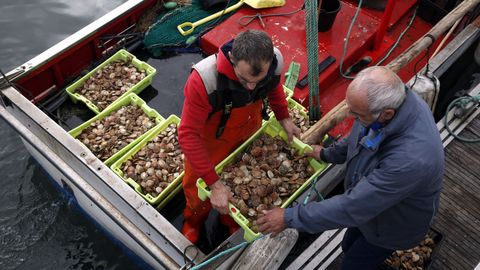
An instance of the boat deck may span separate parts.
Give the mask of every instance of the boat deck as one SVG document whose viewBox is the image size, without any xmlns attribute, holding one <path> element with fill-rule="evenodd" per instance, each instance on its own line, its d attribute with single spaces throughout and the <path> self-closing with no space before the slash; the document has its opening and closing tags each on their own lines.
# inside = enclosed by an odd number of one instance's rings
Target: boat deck
<svg viewBox="0 0 480 270">
<path fill-rule="evenodd" d="M 259 20 L 252 20 L 248 28 L 262 30 L 268 33 L 272 38 L 274 45 L 282 52 L 284 59 L 284 73 L 288 71 L 289 66 L 292 61 L 300 64 L 299 78 L 306 76 L 308 71 L 305 30 L 305 11 L 303 10 L 287 16 L 278 16 L 274 14 L 295 12 L 303 5 L 305 1 L 293 0 L 283 7 L 258 10 L 248 7 L 244 7 L 203 36 L 200 41 L 201 48 L 207 54 L 215 53 L 222 44 L 247 28 L 239 24 L 240 19 L 257 14 L 272 16 L 264 18 L 265 28 L 261 25 Z M 342 0 L 341 8 L 330 31 L 326 32 L 318 32 L 319 64 L 331 55 L 337 60 L 319 74 L 320 103 L 322 115 L 327 113 L 345 98 L 346 89 L 350 81 L 340 76 L 339 70 L 344 47 L 344 40 L 347 35 L 351 20 L 356 11 L 358 1 L 352 0 Z M 397 1 L 390 23 L 389 30 L 379 48 L 373 50 L 375 37 L 383 15 L 381 11 L 365 8 L 361 10 L 350 35 L 343 66 L 344 70 L 363 57 L 368 56 L 373 59 L 373 63 L 377 63 L 387 52 L 410 21 L 416 1 Z M 387 63 L 396 57 L 430 29 L 431 25 L 418 16 L 414 21 L 412 26 L 404 37 L 383 64 Z M 406 81 L 415 74 L 415 63 L 419 61 L 419 67 L 426 63 L 419 56 L 400 71 L 399 76 Z M 308 86 L 301 88 L 295 87 L 293 97 L 297 101 L 308 108 L 309 101 L 308 97 L 309 93 Z M 333 136 L 348 134 L 353 120 L 346 120 L 328 132 Z M 432 47 L 436 47 L 437 43 Z"/>
<path fill-rule="evenodd" d="M 433 269 L 474 269 L 476 265 L 480 262 L 480 233 L 479 229 L 480 223 L 480 161 L 477 156 L 480 152 L 480 143 L 475 143 L 471 144 L 462 142 L 458 140 L 453 140 L 445 149 L 445 155 L 446 161 L 445 174 L 440 201 L 440 209 L 434 221 L 433 227 L 440 231 L 444 236 L 443 244 L 433 265 Z M 480 134 L 480 118 L 478 115 L 461 133 L 462 136 L 468 137 L 473 136 L 473 133 Z"/>
</svg>

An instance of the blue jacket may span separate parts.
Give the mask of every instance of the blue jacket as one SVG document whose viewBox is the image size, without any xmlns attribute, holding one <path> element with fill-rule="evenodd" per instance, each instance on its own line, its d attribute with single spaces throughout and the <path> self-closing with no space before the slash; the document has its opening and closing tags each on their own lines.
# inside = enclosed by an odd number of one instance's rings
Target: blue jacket
<svg viewBox="0 0 480 270">
<path fill-rule="evenodd" d="M 364 137 L 365 129 L 356 120 L 349 136 L 333 146 L 323 150 L 323 157 L 330 163 L 340 164 L 346 162 L 345 193 L 320 202 L 315 202 L 286 209 L 284 219 L 287 226 L 311 233 L 345 227 L 357 227 L 362 233 L 369 243 L 391 249 L 406 249 L 417 245 L 428 231 L 432 219 L 438 208 L 444 168 L 444 152 L 438 130 L 430 110 L 424 101 L 408 89 L 406 98 L 394 117 L 386 126 L 375 132 L 371 130 Z"/>
</svg>

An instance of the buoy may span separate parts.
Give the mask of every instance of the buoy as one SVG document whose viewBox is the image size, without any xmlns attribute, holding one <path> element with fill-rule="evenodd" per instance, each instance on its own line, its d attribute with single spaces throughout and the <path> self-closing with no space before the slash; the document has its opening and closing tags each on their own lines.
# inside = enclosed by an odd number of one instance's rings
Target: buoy
<svg viewBox="0 0 480 270">
<path fill-rule="evenodd" d="M 163 4 L 164 8 L 168 9 L 168 10 L 176 8 L 178 4 L 176 3 L 178 2 L 172 1 L 171 2 L 167 2 Z"/>
<path fill-rule="evenodd" d="M 190 45 L 194 43 L 196 41 L 197 37 L 198 36 L 194 35 L 192 36 L 191 36 L 185 41 L 186 45 Z"/>
<path fill-rule="evenodd" d="M 419 74 L 415 79 L 415 84 L 410 88 L 417 94 L 424 99 L 431 109 L 433 114 L 437 102 L 438 96 L 440 89 L 440 81 L 433 73 L 429 72 L 425 74 Z"/>
</svg>

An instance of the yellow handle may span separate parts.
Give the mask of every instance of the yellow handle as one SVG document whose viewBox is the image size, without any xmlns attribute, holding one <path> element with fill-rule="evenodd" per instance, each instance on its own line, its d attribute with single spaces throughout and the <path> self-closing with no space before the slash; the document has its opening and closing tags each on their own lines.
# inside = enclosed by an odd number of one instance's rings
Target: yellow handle
<svg viewBox="0 0 480 270">
<path fill-rule="evenodd" d="M 184 36 L 188 35 L 192 33 L 194 29 L 195 28 L 193 23 L 189 22 L 185 22 L 177 26 L 178 31 Z M 182 29 L 186 27 L 189 27 L 189 29 L 184 29 L 186 30 Z"/>
<path fill-rule="evenodd" d="M 186 36 L 192 33 L 196 27 L 219 17 L 224 14 L 228 13 L 234 10 L 239 8 L 244 2 L 246 0 L 240 0 L 239 2 L 234 5 L 233 5 L 226 9 L 213 14 L 209 16 L 195 22 L 194 23 L 190 22 L 186 22 L 182 23 L 177 26 L 178 31 L 184 36 Z M 189 27 L 189 29 L 183 29 L 187 27 Z"/>
</svg>

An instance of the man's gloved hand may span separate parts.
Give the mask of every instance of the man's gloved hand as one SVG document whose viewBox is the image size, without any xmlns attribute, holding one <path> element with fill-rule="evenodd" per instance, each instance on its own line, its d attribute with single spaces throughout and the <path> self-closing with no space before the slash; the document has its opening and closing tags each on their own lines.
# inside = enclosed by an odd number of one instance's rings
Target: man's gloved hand
<svg viewBox="0 0 480 270">
<path fill-rule="evenodd" d="M 286 132 L 288 137 L 288 141 L 291 142 L 292 142 L 293 138 L 293 136 L 297 136 L 295 137 L 300 138 L 301 130 L 300 128 L 296 126 L 290 118 L 285 118 L 279 122 L 283 128 Z"/>
<path fill-rule="evenodd" d="M 230 200 L 231 202 L 232 197 L 231 193 L 226 187 L 220 180 L 217 180 L 214 184 L 210 185 L 211 192 L 210 201 L 210 202 L 213 208 L 217 210 L 221 214 L 228 214 L 228 204 Z"/>
</svg>

